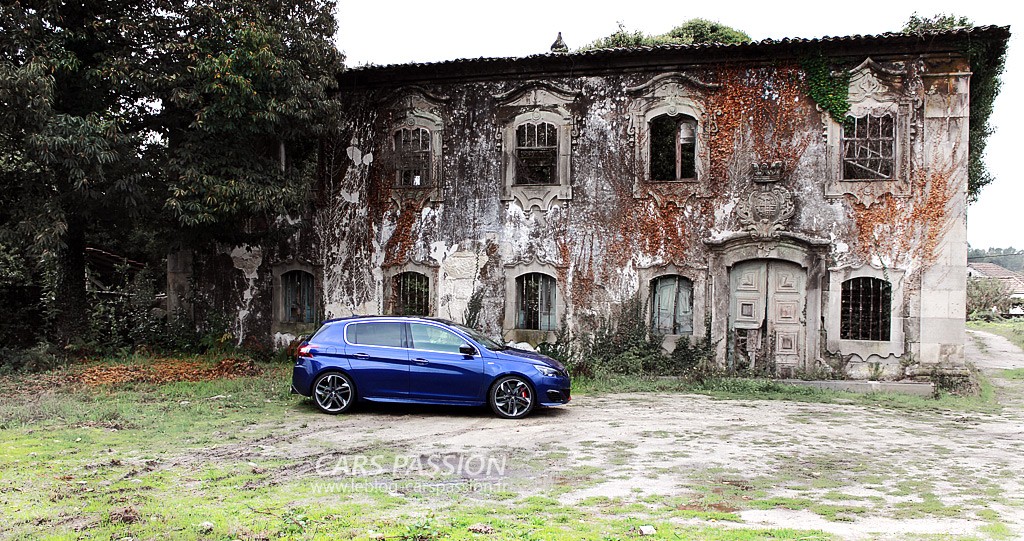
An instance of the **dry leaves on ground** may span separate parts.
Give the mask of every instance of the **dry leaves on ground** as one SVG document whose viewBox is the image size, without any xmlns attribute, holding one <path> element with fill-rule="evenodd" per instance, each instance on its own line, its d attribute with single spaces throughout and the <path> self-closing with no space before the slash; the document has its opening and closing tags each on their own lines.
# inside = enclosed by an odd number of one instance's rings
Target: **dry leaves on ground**
<svg viewBox="0 0 1024 541">
<path fill-rule="evenodd" d="M 263 371 L 251 360 L 231 358 L 221 360 L 211 367 L 206 363 L 176 359 L 161 359 L 148 364 L 114 365 L 88 365 L 76 369 L 73 376 L 74 380 L 90 386 L 130 383 L 168 383 L 182 381 L 206 381 L 216 379 L 258 375 Z"/>
</svg>

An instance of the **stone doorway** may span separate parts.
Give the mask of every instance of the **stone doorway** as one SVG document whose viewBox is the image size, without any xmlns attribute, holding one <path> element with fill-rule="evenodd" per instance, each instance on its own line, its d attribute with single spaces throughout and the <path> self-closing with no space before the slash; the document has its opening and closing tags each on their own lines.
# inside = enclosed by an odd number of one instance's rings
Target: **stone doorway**
<svg viewBox="0 0 1024 541">
<path fill-rule="evenodd" d="M 797 264 L 779 260 L 758 259 L 737 263 L 730 271 L 729 355 L 731 365 L 739 369 L 790 376 L 796 368 L 803 365 L 805 350 L 805 332 L 806 272 Z"/>
</svg>

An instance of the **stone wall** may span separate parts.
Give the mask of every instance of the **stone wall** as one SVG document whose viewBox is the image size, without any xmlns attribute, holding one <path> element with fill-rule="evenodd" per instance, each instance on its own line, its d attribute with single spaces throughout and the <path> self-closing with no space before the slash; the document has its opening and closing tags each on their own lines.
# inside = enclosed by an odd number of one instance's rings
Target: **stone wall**
<svg viewBox="0 0 1024 541">
<path fill-rule="evenodd" d="M 550 73 L 435 80 L 426 66 L 418 83 L 357 85 L 344 88 L 346 106 L 336 135 L 325 142 L 321 198 L 301 223 L 303 243 L 282 243 L 272 248 L 228 247 L 202 258 L 202 281 L 213 278 L 233 293 L 205 292 L 236 317 L 238 341 L 253 333 L 276 337 L 278 345 L 300 330 L 280 323 L 280 269 L 298 264 L 315 275 L 318 309 L 325 318 L 392 312 L 391 279 L 410 270 L 428 277 L 431 315 L 462 322 L 474 293 L 483 299 L 478 323 L 488 333 L 531 343 L 554 340 L 554 331 L 518 328 L 517 277 L 535 271 L 556 279 L 555 313 L 560 326 L 579 334 L 618 317 L 618 307 L 637 296 L 650 308 L 653 281 L 662 275 L 682 275 L 692 287 L 693 335 L 714 339 L 721 364 L 733 364 L 756 351 L 791 371 L 812 370 L 820 364 L 842 365 L 854 377 L 900 377 L 911 364 L 963 365 L 966 244 L 965 204 L 969 67 L 958 56 L 881 54 L 831 59 L 836 68 L 849 71 L 851 114 L 863 118 L 889 117 L 893 121 L 891 175 L 881 180 L 844 180 L 843 128 L 808 96 L 806 74 L 797 59 L 615 70 L 588 74 Z M 694 178 L 664 182 L 651 180 L 653 118 L 695 118 Z M 885 339 L 845 339 L 843 290 L 856 278 L 869 278 L 890 288 Z M 544 186 L 518 184 L 515 175 L 517 125 L 548 122 L 557 133 L 554 183 Z M 430 132 L 429 183 L 402 187 L 393 136 L 402 127 Z M 760 328 L 739 332 L 744 316 L 739 268 L 766 273 L 773 293 L 751 291 L 770 310 Z"/>
</svg>

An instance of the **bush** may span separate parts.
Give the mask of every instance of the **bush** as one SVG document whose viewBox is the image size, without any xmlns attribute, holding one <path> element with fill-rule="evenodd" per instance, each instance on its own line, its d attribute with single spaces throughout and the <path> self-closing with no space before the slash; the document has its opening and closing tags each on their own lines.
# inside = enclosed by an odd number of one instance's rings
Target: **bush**
<svg viewBox="0 0 1024 541">
<path fill-rule="evenodd" d="M 13 348 L 0 348 L 0 373 L 27 372 L 40 372 L 54 369 L 62 365 L 62 357 L 56 354 L 55 349 L 50 343 L 41 342 L 32 347 L 23 349 Z"/>
<path fill-rule="evenodd" d="M 537 350 L 562 362 L 575 377 L 590 377 L 613 375 L 679 376 L 698 378 L 703 378 L 717 369 L 714 360 L 714 345 L 708 340 L 696 340 L 682 336 L 677 342 L 675 350 L 669 355 L 662 348 L 663 336 L 649 327 L 643 304 L 638 297 L 623 304 L 611 318 L 599 320 L 593 332 L 574 337 L 569 333 L 564 322 L 554 343 L 541 343 Z"/>
</svg>

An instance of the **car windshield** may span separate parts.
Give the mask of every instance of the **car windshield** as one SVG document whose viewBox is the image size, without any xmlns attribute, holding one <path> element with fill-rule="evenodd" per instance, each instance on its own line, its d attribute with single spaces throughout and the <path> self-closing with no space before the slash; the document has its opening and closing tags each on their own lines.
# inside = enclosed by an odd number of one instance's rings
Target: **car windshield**
<svg viewBox="0 0 1024 541">
<path fill-rule="evenodd" d="M 507 349 L 507 347 L 500 343 L 488 337 L 479 331 L 459 324 L 453 324 L 453 326 L 466 334 L 475 341 L 479 343 L 489 350 L 496 351 Z"/>
</svg>

